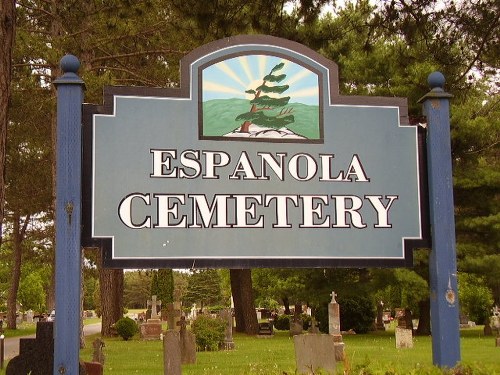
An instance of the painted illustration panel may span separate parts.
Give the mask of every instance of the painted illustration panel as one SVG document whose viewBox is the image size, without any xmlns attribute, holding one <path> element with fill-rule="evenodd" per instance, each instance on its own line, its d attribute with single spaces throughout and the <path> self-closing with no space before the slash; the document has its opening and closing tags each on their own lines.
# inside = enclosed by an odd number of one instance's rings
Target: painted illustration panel
<svg viewBox="0 0 500 375">
<path fill-rule="evenodd" d="M 201 138 L 205 139 L 223 137 L 235 140 L 249 139 L 263 141 L 316 142 L 322 139 L 322 130 L 320 119 L 319 79 L 318 74 L 298 64 L 283 57 L 260 54 L 239 56 L 220 61 L 202 69 L 201 90 L 202 97 Z"/>
</svg>

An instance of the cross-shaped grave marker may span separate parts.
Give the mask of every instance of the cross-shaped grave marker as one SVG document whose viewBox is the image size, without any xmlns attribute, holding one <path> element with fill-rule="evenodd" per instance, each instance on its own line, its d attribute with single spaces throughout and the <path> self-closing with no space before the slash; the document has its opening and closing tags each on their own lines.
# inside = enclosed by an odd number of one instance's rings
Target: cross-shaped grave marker
<svg viewBox="0 0 500 375">
<path fill-rule="evenodd" d="M 168 329 L 171 330 L 180 330 L 180 327 L 178 323 L 181 318 L 181 311 L 180 304 L 179 302 L 176 302 L 172 303 L 168 303 L 166 307 L 166 312 L 168 325 Z"/>
<path fill-rule="evenodd" d="M 159 319 L 157 308 L 159 304 L 161 307 L 161 300 L 157 300 L 157 296 L 155 295 L 153 295 L 151 300 L 148 300 L 147 303 L 147 307 L 151 307 L 151 319 Z"/>
</svg>

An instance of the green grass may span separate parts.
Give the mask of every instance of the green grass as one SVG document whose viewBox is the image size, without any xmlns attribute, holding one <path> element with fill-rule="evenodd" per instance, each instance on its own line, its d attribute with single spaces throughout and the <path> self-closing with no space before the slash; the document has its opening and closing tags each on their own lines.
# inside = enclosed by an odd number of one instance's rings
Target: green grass
<svg viewBox="0 0 500 375">
<path fill-rule="evenodd" d="M 11 337 L 23 336 L 35 334 L 36 330 L 36 323 L 32 323 L 22 322 L 21 324 L 17 324 L 17 329 L 9 329 L 5 328 L 5 323 L 4 326 L 4 334 L 6 338 Z"/>
<path fill-rule="evenodd" d="M 183 375 L 239 375 L 274 375 L 295 374 L 295 357 L 293 343 L 287 332 L 278 332 L 273 338 L 259 338 L 238 334 L 234 337 L 236 349 L 232 351 L 204 352 L 197 352 L 197 364 L 183 365 Z M 394 331 L 372 333 L 367 335 L 344 335 L 346 361 L 338 366 L 338 374 L 388 375 L 425 374 L 443 374 L 441 370 L 432 365 L 432 343 L 430 337 L 415 337 L 413 349 L 395 349 Z M 105 339 L 106 344 L 105 351 L 106 359 L 105 374 L 163 374 L 163 359 L 161 341 L 140 341 L 136 336 L 132 341 L 124 341 L 120 339 Z M 500 348 L 495 347 L 494 338 L 482 336 L 482 327 L 461 331 L 461 348 L 462 364 L 467 369 L 471 367 L 472 371 L 461 373 L 485 375 L 500 374 Z M 93 338 L 89 336 L 87 348 L 81 351 L 82 360 L 90 360 L 92 355 L 91 342 Z"/>
<path fill-rule="evenodd" d="M 344 335 L 346 362 L 338 364 L 338 374 L 373 375 L 405 375 L 410 374 L 419 375 L 436 374 L 491 375 L 500 374 L 500 348 L 495 346 L 494 337 L 483 337 L 482 326 L 476 328 L 461 330 L 461 352 L 463 371 L 444 372 L 432 365 L 432 343 L 430 337 L 415 337 L 413 349 L 395 349 L 394 331 L 376 332 L 365 335 Z M 197 364 L 184 365 L 182 371 L 183 375 L 295 375 L 295 357 L 293 343 L 287 332 L 278 331 L 274 337 L 259 338 L 238 334 L 234 336 L 236 347 L 234 351 L 197 352 Z M 131 341 L 124 341 L 120 338 L 104 339 L 106 345 L 104 351 L 106 358 L 104 373 L 120 375 L 131 374 L 163 374 L 163 356 L 161 341 L 142 341 L 136 336 Z M 98 335 L 87 337 L 87 347 L 81 350 L 81 359 L 88 362 L 92 357 L 92 342 Z M 0 371 L 0 375 L 5 374 L 5 369 Z"/>
</svg>

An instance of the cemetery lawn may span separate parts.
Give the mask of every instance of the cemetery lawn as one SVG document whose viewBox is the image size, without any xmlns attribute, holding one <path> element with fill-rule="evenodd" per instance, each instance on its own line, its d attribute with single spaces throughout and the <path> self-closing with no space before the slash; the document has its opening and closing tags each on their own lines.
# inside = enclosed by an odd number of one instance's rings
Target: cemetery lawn
<svg viewBox="0 0 500 375">
<path fill-rule="evenodd" d="M 17 329 L 13 330 L 14 329 L 8 329 L 4 327 L 4 334 L 6 338 L 11 337 L 24 336 L 31 335 L 36 333 L 36 323 L 32 323 L 22 322 L 23 323 L 17 324 Z"/>
<path fill-rule="evenodd" d="M 277 331 L 274 337 L 260 338 L 238 334 L 234 334 L 236 349 L 232 351 L 204 352 L 197 352 L 197 363 L 183 366 L 182 371 L 183 375 L 290 375 L 295 374 L 295 358 L 293 342 L 286 331 Z M 344 335 L 347 358 L 343 364 L 338 364 L 338 374 L 382 374 L 400 375 L 413 374 L 451 374 L 432 366 L 432 348 L 431 337 L 415 337 L 413 349 L 395 349 L 394 330 L 385 332 L 376 332 L 365 335 Z M 104 353 L 106 357 L 104 373 L 121 375 L 138 374 L 163 374 L 163 360 L 162 345 L 160 341 L 142 341 L 136 336 L 127 342 L 119 338 L 105 339 Z M 453 374 L 476 374 L 485 375 L 500 374 L 500 348 L 495 346 L 494 337 L 483 337 L 482 325 L 475 328 L 461 330 L 461 355 L 464 372 L 457 372 Z M 81 360 L 90 361 L 92 356 L 92 342 L 98 335 L 87 336 L 87 348 L 81 350 Z"/>
</svg>

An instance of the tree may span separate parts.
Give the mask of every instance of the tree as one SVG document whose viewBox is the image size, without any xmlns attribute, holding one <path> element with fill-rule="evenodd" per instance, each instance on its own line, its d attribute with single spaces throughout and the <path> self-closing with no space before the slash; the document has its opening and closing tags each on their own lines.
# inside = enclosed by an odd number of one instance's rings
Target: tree
<svg viewBox="0 0 500 375">
<path fill-rule="evenodd" d="M 24 311 L 30 310 L 34 310 L 40 312 L 45 310 L 45 287 L 42 276 L 38 272 L 31 272 L 26 276 L 25 276 L 20 284 L 19 293 L 19 301 L 22 305 Z"/>
<path fill-rule="evenodd" d="M 486 286 L 484 278 L 479 277 L 472 274 L 468 274 L 464 273 L 459 275 L 459 297 L 461 312 L 468 315 L 470 320 L 480 324 L 486 323 L 491 315 L 491 309 L 493 305 L 493 300 L 491 290 Z"/>
<path fill-rule="evenodd" d="M 221 286 L 221 279 L 217 271 L 213 269 L 199 269 L 193 271 L 189 278 L 186 293 L 183 298 L 183 304 L 188 307 L 194 303 L 200 304 L 202 309 L 205 306 L 214 305 L 218 305 L 225 302 L 222 301 Z"/>
<path fill-rule="evenodd" d="M 148 271 L 140 270 L 135 271 L 125 272 L 124 277 L 124 305 L 128 308 L 145 308 L 147 299 L 152 295 L 151 290 L 151 285 L 152 273 Z"/>
<path fill-rule="evenodd" d="M 254 89 L 250 89 L 244 92 L 254 95 L 254 99 L 250 100 L 251 108 L 248 112 L 238 115 L 234 120 L 239 121 L 244 120 L 239 131 L 248 133 L 250 124 L 254 124 L 274 128 L 280 128 L 294 122 L 294 116 L 290 114 L 293 109 L 282 109 L 278 114 L 265 115 L 263 111 L 270 111 L 277 108 L 281 108 L 287 105 L 290 99 L 289 96 L 281 98 L 262 94 L 281 94 L 290 87 L 287 85 L 270 85 L 267 83 L 279 83 L 287 76 L 284 74 L 274 74 L 283 68 L 284 64 L 283 62 L 273 67 L 268 75 L 263 78 L 263 83 Z"/>
<path fill-rule="evenodd" d="M 9 121 L 9 112 L 11 92 L 12 60 L 15 38 L 16 12 L 16 0 L 5 0 L 0 5 L 0 47 L 2 52 L 0 59 L 0 227 L 2 226 L 4 215 L 4 209 L 5 187 L 6 187 L 5 178 L 7 130 Z"/>
<path fill-rule="evenodd" d="M 238 332 L 243 332 L 250 335 L 257 334 L 258 332 L 258 323 L 255 309 L 251 275 L 251 269 L 231 269 L 230 272 L 231 287 L 234 303 L 235 310 L 236 330 Z"/>
</svg>

